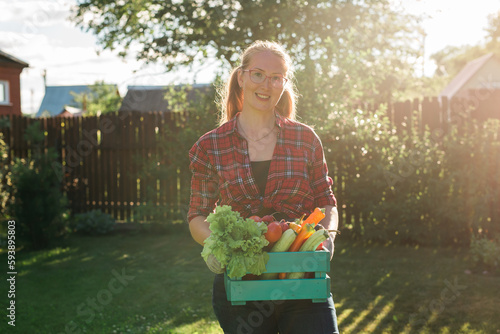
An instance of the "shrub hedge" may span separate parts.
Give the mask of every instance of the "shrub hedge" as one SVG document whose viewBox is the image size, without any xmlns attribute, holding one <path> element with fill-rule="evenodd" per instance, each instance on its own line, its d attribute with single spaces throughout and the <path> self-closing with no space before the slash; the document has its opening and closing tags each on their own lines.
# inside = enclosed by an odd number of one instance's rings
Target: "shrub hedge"
<svg viewBox="0 0 500 334">
<path fill-rule="evenodd" d="M 496 120 L 480 123 L 472 119 L 450 128 L 446 133 L 440 130 L 431 131 L 427 128 L 423 131 L 413 128 L 404 128 L 398 131 L 391 125 L 384 110 L 373 113 L 357 110 L 357 111 L 335 111 L 318 131 L 323 140 L 325 155 L 335 182 L 334 188 L 343 212 L 343 227 L 357 237 L 368 240 L 440 245 L 459 244 L 469 245 L 472 235 L 481 234 L 491 239 L 500 234 L 500 194 L 498 182 L 500 178 L 500 122 Z"/>
</svg>

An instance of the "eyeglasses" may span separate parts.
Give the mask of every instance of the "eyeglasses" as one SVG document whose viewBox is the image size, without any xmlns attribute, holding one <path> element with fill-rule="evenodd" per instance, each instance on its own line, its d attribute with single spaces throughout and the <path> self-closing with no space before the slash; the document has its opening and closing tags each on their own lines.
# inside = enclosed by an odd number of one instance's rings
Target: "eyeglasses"
<svg viewBox="0 0 500 334">
<path fill-rule="evenodd" d="M 284 75 L 276 74 L 269 76 L 265 75 L 262 71 L 254 69 L 252 70 L 243 70 L 243 72 L 249 72 L 249 74 L 251 81 L 257 84 L 263 83 L 266 79 L 270 79 L 271 85 L 275 88 L 281 88 L 285 85 L 288 80 L 288 79 L 283 76 Z"/>
</svg>

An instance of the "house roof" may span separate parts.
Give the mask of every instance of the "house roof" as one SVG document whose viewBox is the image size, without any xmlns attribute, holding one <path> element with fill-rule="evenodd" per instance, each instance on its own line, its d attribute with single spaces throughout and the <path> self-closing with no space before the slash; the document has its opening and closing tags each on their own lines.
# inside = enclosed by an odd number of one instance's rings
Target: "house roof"
<svg viewBox="0 0 500 334">
<path fill-rule="evenodd" d="M 14 67 L 18 67 L 22 68 L 29 67 L 29 64 L 15 57 L 0 50 L 0 66 Z"/>
<path fill-rule="evenodd" d="M 59 115 L 65 108 L 67 106 L 79 108 L 80 106 L 74 101 L 74 97 L 71 92 L 78 94 L 84 93 L 91 93 L 90 86 L 84 85 L 79 85 L 75 86 L 47 86 L 45 90 L 45 95 L 40 106 L 39 110 L 36 115 L 36 117 L 42 117 L 46 116 L 50 117 Z"/>
<path fill-rule="evenodd" d="M 81 116 L 83 115 L 85 111 L 83 109 L 69 106 L 67 106 L 69 105 L 65 106 L 61 113 L 58 115 L 65 113 L 72 116 Z"/>
<path fill-rule="evenodd" d="M 73 108 L 79 109 L 83 107 L 74 100 L 74 94 L 78 95 L 84 93 L 91 94 L 93 85 L 76 85 L 74 86 L 46 86 L 45 90 L 45 94 L 39 109 L 35 117 L 50 117 L 57 116 L 65 110 L 74 115 L 80 115 L 86 112 L 83 109 L 80 114 Z M 112 87 L 117 88 L 113 83 Z"/>
<path fill-rule="evenodd" d="M 122 102 L 119 112 L 143 112 L 166 111 L 170 111 L 168 104 L 168 100 L 164 97 L 169 91 L 170 87 L 166 86 L 128 86 L 128 90 Z M 195 84 L 190 87 L 194 88 L 190 90 L 187 95 L 187 99 L 190 100 L 196 99 L 197 95 L 197 92 L 206 92 L 211 88 L 211 84 Z M 176 89 L 183 86 L 175 86 Z"/>
<path fill-rule="evenodd" d="M 494 53 L 490 53 L 475 59 L 467 63 L 464 67 L 453 79 L 445 88 L 441 91 L 440 96 L 444 96 L 450 99 L 470 80 L 490 59 L 494 57 Z"/>
</svg>

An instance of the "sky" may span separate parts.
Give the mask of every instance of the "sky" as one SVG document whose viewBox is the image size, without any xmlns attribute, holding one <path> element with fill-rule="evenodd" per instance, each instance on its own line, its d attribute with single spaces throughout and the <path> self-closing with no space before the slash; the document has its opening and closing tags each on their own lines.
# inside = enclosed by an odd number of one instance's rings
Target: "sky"
<svg viewBox="0 0 500 334">
<path fill-rule="evenodd" d="M 21 78 L 22 113 L 36 113 L 44 96 L 44 83 L 43 74 L 46 70 L 46 84 L 50 86 L 63 85 L 86 85 L 101 81 L 117 84 L 121 95 L 124 96 L 129 85 L 164 85 L 184 83 L 207 83 L 212 81 L 215 70 L 213 61 L 206 62 L 203 67 L 172 73 L 165 73 L 165 69 L 161 64 L 145 65 L 135 60 L 133 56 L 123 59 L 110 51 L 102 51 L 91 32 L 83 31 L 68 20 L 71 6 L 75 5 L 76 0 L 0 0 L 0 49 L 28 63 L 30 67 L 23 70 Z M 500 0 L 401 0 L 402 5 L 407 12 L 415 14 L 425 14 L 427 18 L 423 20 L 423 26 L 426 33 L 424 70 L 426 75 L 432 75 L 434 68 L 428 57 L 447 46 L 475 45 L 484 40 L 488 15 L 500 11 Z"/>
</svg>

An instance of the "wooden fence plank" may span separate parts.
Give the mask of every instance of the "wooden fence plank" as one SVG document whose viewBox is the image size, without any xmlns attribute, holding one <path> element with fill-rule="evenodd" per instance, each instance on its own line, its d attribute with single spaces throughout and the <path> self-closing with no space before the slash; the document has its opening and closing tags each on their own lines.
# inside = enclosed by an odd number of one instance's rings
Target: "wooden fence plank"
<svg viewBox="0 0 500 334">
<path fill-rule="evenodd" d="M 86 171 L 84 167 L 86 164 L 86 156 L 84 155 L 85 149 L 82 143 L 82 129 L 84 125 L 86 120 L 82 118 L 79 117 L 75 118 L 73 131 L 71 139 L 72 139 L 72 145 L 73 153 L 77 162 L 78 162 L 74 168 L 78 181 L 77 199 L 78 203 L 86 203 L 87 189 L 86 185 L 92 178 Z"/>
<path fill-rule="evenodd" d="M 17 156 L 22 159 L 26 158 L 25 145 L 25 141 L 23 137 L 24 131 L 26 129 L 27 125 L 27 120 L 21 117 L 20 116 L 18 125 L 15 131 L 15 147 L 17 152 L 16 153 Z"/>
<path fill-rule="evenodd" d="M 120 117 L 121 121 L 120 126 L 120 133 L 119 131 L 120 139 L 119 147 L 120 155 L 120 188 L 122 197 L 121 201 L 124 208 L 124 212 L 126 219 L 131 219 L 130 198 L 130 183 L 127 176 L 129 163 L 128 155 L 126 149 L 129 145 L 128 140 L 128 127 L 127 125 L 130 120 L 130 113 L 123 113 Z"/>
<path fill-rule="evenodd" d="M 118 188 L 118 153 L 116 149 L 117 145 L 116 135 L 117 127 L 117 114 L 110 114 L 107 119 L 109 123 L 103 123 L 101 127 L 101 132 L 109 137 L 109 146 L 108 150 L 110 154 L 110 162 L 111 162 L 109 175 L 110 181 L 110 212 L 112 216 L 116 217 L 120 217 L 120 212 L 118 202 L 119 191 Z"/>
<path fill-rule="evenodd" d="M 103 130 L 112 137 L 112 147 L 114 164 L 112 173 L 113 179 L 113 190 L 114 196 L 112 206 L 113 204 L 113 213 L 112 215 L 118 219 L 123 220 L 122 206 L 120 201 L 121 197 L 120 193 L 119 174 L 120 161 L 119 160 L 120 156 L 119 145 L 119 132 L 120 120 L 117 113 L 114 113 L 109 115 L 110 124 L 104 124 Z"/>
<path fill-rule="evenodd" d="M 138 119 L 137 126 L 138 135 L 137 137 L 138 143 L 137 158 L 141 160 L 136 160 L 137 162 L 136 176 L 139 181 L 139 192 L 138 205 L 142 206 L 146 204 L 146 192 L 148 185 L 149 178 L 141 178 L 140 175 L 141 163 L 145 163 L 147 160 L 147 156 L 149 149 L 146 145 L 147 129 L 147 123 L 149 119 L 147 113 L 141 113 Z M 142 216 L 141 219 L 146 219 L 146 216 Z"/>
<path fill-rule="evenodd" d="M 13 117 L 13 123 L 11 126 L 12 130 L 11 139 L 11 149 L 13 157 L 22 158 L 20 137 L 20 133 L 23 125 L 22 122 L 22 117 L 17 115 Z"/>
<path fill-rule="evenodd" d="M 105 181 L 106 177 L 105 170 L 105 159 L 103 151 L 103 134 L 100 133 L 99 118 L 94 116 L 89 119 L 92 131 L 92 137 L 97 143 L 96 149 L 92 152 L 90 164 L 92 172 L 93 185 L 92 200 L 95 204 L 96 209 L 102 210 L 104 213 L 106 210 L 106 186 Z"/>
<path fill-rule="evenodd" d="M 144 197 L 142 198 L 143 205 L 149 203 L 150 205 L 157 206 L 157 188 L 156 184 L 157 180 L 157 169 L 155 163 L 156 159 L 154 138 L 155 116 L 152 112 L 149 112 L 144 114 L 143 130 L 144 128 L 144 144 L 146 149 L 143 155 L 143 163 L 151 164 L 153 169 L 150 175 L 146 178 L 145 183 L 145 187 L 142 187 L 142 179 L 141 182 L 141 190 Z M 148 213 L 145 218 L 149 220 L 153 217 Z"/>
<path fill-rule="evenodd" d="M 99 193 L 99 197 L 100 207 L 103 212 L 109 213 L 110 191 L 110 187 L 109 172 L 111 160 L 108 141 L 109 136 L 101 131 L 101 122 L 107 122 L 108 116 L 103 116 L 98 119 L 96 117 L 96 121 L 95 128 L 99 130 L 100 139 L 98 160 L 98 164 L 96 174 L 100 174 L 99 187 L 100 185 Z"/>
<path fill-rule="evenodd" d="M 396 128 L 399 133 L 405 129 L 406 130 L 411 129 L 411 109 L 412 109 L 410 101 L 406 100 L 408 101 L 402 102 L 398 102 L 394 104 L 393 117 Z"/>
<path fill-rule="evenodd" d="M 138 128 L 140 120 L 140 114 L 134 112 L 131 116 L 129 126 L 129 137 L 128 137 L 130 141 L 129 158 L 130 163 L 129 168 L 129 180 L 131 189 L 131 193 L 132 211 L 135 212 L 138 205 L 139 199 L 138 193 L 137 174 L 137 158 L 139 150 L 138 149 Z"/>
<path fill-rule="evenodd" d="M 89 196 L 89 185 L 94 179 L 93 175 L 88 173 L 83 166 L 87 167 L 88 161 L 82 155 L 80 151 L 79 145 L 82 139 L 81 136 L 81 131 L 83 126 L 87 127 L 89 119 L 84 119 L 79 117 L 74 119 L 74 128 L 72 136 L 72 145 L 73 151 L 79 162 L 75 168 L 76 174 L 80 183 L 78 188 L 77 195 L 77 199 L 78 203 L 86 203 L 88 198 L 91 203 Z M 95 209 L 94 204 L 89 208 Z"/>
<path fill-rule="evenodd" d="M 425 97 L 422 103 L 422 124 L 421 133 L 427 127 L 432 131 L 441 127 L 441 107 L 436 97 L 432 99 Z"/>
<path fill-rule="evenodd" d="M 159 114 L 158 131 L 157 140 L 159 143 L 158 158 L 159 164 L 158 168 L 164 172 L 167 167 L 167 160 L 168 154 L 165 150 L 166 143 L 167 123 L 169 118 L 169 114 Z M 166 176 L 164 173 L 161 175 L 160 182 L 159 193 L 160 204 L 162 207 L 167 209 L 168 201 L 168 181 Z M 167 210 L 165 209 L 164 214 L 164 218 L 167 219 L 168 215 Z"/>
</svg>

